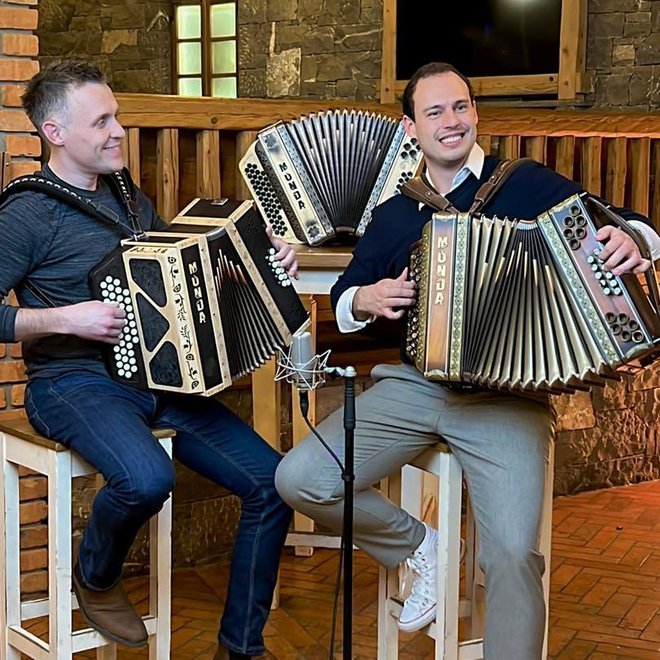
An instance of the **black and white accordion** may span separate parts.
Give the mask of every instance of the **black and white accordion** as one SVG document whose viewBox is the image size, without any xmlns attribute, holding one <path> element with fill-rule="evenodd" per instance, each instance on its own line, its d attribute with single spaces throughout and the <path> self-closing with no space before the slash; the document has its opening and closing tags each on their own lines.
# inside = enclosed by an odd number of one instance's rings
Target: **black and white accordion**
<svg viewBox="0 0 660 660">
<path fill-rule="evenodd" d="M 319 245 L 342 234 L 361 236 L 370 220 L 373 208 L 399 192 L 400 186 L 416 174 L 422 159 L 421 151 L 415 140 L 407 136 L 400 120 L 365 112 L 344 110 L 315 113 L 287 123 L 279 122 L 261 131 L 239 164 L 239 168 L 262 215 L 273 228 L 275 234 L 288 241 Z"/>
<path fill-rule="evenodd" d="M 593 198 L 575 195 L 532 221 L 515 221 L 456 213 L 436 213 L 424 229 L 422 239 L 411 248 L 410 274 L 418 286 L 418 299 L 408 313 L 405 350 L 409 360 L 430 380 L 471 383 L 490 388 L 558 393 L 604 385 L 608 378 L 620 379 L 628 364 L 652 356 L 659 348 L 660 328 L 658 291 L 654 273 L 648 279 L 649 295 L 634 274 L 615 275 L 603 269 L 599 255 L 602 245 L 594 238 L 599 227 L 613 222 L 612 211 Z"/>
<path fill-rule="evenodd" d="M 308 316 L 287 274 L 274 258 L 275 250 L 251 201 L 212 200 L 196 199 L 175 218 L 165 232 L 146 232 L 144 239 L 126 240 L 89 273 L 93 298 L 118 302 L 127 313 L 127 322 L 120 337 L 119 345 L 109 348 L 108 367 L 112 377 L 121 382 L 143 388 L 156 389 L 209 396 L 229 386 L 236 380 L 254 370 L 275 354 L 278 348 L 288 346 L 294 333 L 308 325 Z"/>
</svg>

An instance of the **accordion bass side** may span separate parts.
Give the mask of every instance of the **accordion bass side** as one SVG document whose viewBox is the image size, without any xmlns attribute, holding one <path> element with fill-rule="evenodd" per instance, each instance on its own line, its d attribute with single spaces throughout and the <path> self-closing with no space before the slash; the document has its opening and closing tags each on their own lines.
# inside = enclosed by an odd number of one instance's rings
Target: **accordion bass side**
<svg viewBox="0 0 660 660">
<path fill-rule="evenodd" d="M 401 121 L 370 113 L 343 110 L 313 114 L 287 123 L 280 122 L 261 131 L 239 164 L 239 168 L 262 215 L 273 228 L 274 233 L 288 241 L 318 245 L 342 233 L 361 236 L 371 218 L 372 209 L 398 192 L 401 185 L 416 174 L 421 161 L 421 153 L 416 141 L 406 135 Z"/>
<path fill-rule="evenodd" d="M 418 285 L 418 299 L 407 315 L 406 356 L 430 380 L 474 383 L 489 388 L 557 393 L 605 385 L 607 378 L 620 378 L 625 364 L 651 356 L 658 348 L 660 333 L 656 285 L 652 287 L 654 301 L 649 298 L 635 275 L 628 274 L 618 277 L 604 270 L 598 256 L 602 245 L 594 237 L 599 227 L 608 222 L 608 209 L 594 199 L 575 195 L 533 221 L 513 221 L 460 214 L 437 213 L 425 227 L 422 239 L 411 248 L 410 273 Z"/>
<path fill-rule="evenodd" d="M 107 362 L 110 375 L 118 381 L 138 387 L 209 396 L 231 385 L 233 381 L 251 372 L 273 356 L 278 348 L 290 345 L 292 334 L 308 325 L 307 313 L 283 268 L 274 263 L 274 250 L 251 201 L 195 200 L 163 232 L 147 232 L 143 240 L 126 240 L 90 272 L 89 279 L 93 298 L 118 302 L 127 312 L 127 322 L 120 337 L 119 345 L 109 348 Z"/>
</svg>

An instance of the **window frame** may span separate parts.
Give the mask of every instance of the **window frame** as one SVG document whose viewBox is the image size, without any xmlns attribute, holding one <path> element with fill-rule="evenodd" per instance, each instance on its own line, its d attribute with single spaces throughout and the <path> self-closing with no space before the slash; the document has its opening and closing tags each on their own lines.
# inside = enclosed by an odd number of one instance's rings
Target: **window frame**
<svg viewBox="0 0 660 660">
<path fill-rule="evenodd" d="M 172 92 L 178 96 L 179 80 L 184 79 L 201 78 L 202 86 L 202 97 L 212 97 L 213 80 L 218 79 L 235 79 L 237 95 L 238 97 L 239 78 L 238 55 L 239 51 L 238 38 L 238 0 L 177 0 L 174 4 L 174 15 L 172 23 Z M 211 10 L 213 5 L 233 4 L 235 19 L 235 36 L 223 37 L 211 37 Z M 201 34 L 199 39 L 178 39 L 178 11 L 179 6 L 199 6 L 201 15 Z M 182 43 L 200 43 L 201 49 L 201 75 L 180 75 L 178 65 L 178 46 Z M 213 74 L 213 43 L 235 41 L 236 45 L 236 70 L 232 73 Z"/>
<path fill-rule="evenodd" d="M 574 100 L 578 94 L 591 91 L 591 76 L 585 73 L 587 13 L 588 9 L 587 0 L 562 0 L 559 53 L 559 71 L 545 74 L 480 77 L 470 78 L 477 97 L 500 96 L 552 95 L 561 100 Z M 396 60 L 397 0 L 383 0 L 383 24 L 381 80 L 381 103 L 394 103 L 403 93 L 407 80 L 396 80 Z"/>
</svg>

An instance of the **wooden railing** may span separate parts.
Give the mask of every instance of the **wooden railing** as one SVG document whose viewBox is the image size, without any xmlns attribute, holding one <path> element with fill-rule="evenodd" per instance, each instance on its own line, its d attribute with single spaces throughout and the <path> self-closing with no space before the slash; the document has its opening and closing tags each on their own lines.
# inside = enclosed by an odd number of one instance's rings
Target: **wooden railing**
<svg viewBox="0 0 660 660">
<path fill-rule="evenodd" d="M 159 95 L 119 94 L 120 120 L 126 129 L 125 156 L 134 178 L 155 201 L 159 213 L 167 220 L 195 196 L 212 197 L 223 196 L 243 198 L 249 194 L 237 169 L 238 162 L 259 130 L 281 119 L 286 120 L 319 110 L 346 107 L 346 103 L 326 101 L 288 101 L 249 99 L 226 100 L 185 98 Z M 479 107 L 479 142 L 487 152 L 506 157 L 529 156 L 582 183 L 586 189 L 620 206 L 626 206 L 649 216 L 660 226 L 660 117 L 632 114 L 614 114 L 589 111 L 558 111 Z M 352 107 L 398 116 L 401 110 L 395 105 L 351 103 Z"/>
</svg>

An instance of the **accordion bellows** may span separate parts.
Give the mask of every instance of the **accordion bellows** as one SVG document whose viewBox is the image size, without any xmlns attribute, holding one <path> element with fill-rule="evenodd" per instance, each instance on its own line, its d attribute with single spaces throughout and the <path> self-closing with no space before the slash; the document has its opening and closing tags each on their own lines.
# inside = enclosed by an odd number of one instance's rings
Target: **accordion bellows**
<svg viewBox="0 0 660 660">
<path fill-rule="evenodd" d="M 371 218 L 372 208 L 398 193 L 401 186 L 417 172 L 421 159 L 421 153 L 416 141 L 406 135 L 400 120 L 370 113 L 343 110 L 311 114 L 287 123 L 279 122 L 261 131 L 239 164 L 239 168 L 264 219 L 273 227 L 274 233 L 288 241 L 319 245 L 341 234 L 361 236 Z"/>
<path fill-rule="evenodd" d="M 560 393 L 604 385 L 607 378 L 620 378 L 619 367 L 655 352 L 660 334 L 658 315 L 635 275 L 617 277 L 601 268 L 600 245 L 594 236 L 602 221 L 603 207 L 594 200 L 575 195 L 533 221 L 514 221 L 461 214 L 437 213 L 425 227 L 422 238 L 411 250 L 410 271 L 419 288 L 417 302 L 407 316 L 406 355 L 430 380 L 466 382 L 499 389 Z"/>
<path fill-rule="evenodd" d="M 109 349 L 108 370 L 115 380 L 138 387 L 209 396 L 229 386 L 237 379 L 251 372 L 273 356 L 279 347 L 289 346 L 293 334 L 307 324 L 307 314 L 287 274 L 274 260 L 275 251 L 251 202 L 196 199 L 175 218 L 165 232 L 147 232 L 143 240 L 126 240 L 89 273 L 93 298 L 117 302 L 127 311 L 127 323 L 122 332 L 119 345 Z"/>
</svg>

